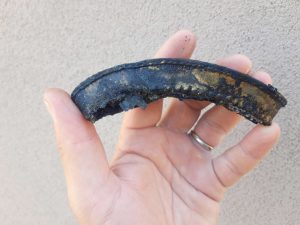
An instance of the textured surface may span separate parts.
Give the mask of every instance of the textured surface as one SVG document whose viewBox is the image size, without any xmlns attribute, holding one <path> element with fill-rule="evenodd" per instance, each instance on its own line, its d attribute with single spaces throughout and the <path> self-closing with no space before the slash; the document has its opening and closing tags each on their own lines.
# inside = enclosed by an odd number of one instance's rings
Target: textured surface
<svg viewBox="0 0 300 225">
<path fill-rule="evenodd" d="M 229 1 L 160 1 L 156 0 L 150 1 L 83 1 L 65 0 L 61 1 L 15 0 L 0 0 L 0 105 L 0 179 L 0 218 L 1 224 L 17 224 L 21 225 L 44 224 L 76 224 L 68 208 L 62 171 L 55 147 L 52 125 L 42 102 L 42 93 L 46 87 L 57 86 L 70 91 L 88 75 L 117 64 L 149 58 L 166 38 L 180 28 L 189 28 L 198 36 L 198 45 L 193 58 L 212 62 L 217 58 L 239 52 L 247 55 L 254 61 L 254 69 L 262 69 L 272 74 L 274 83 L 289 100 L 288 106 L 280 112 L 276 120 L 282 126 L 282 138 L 278 145 L 256 170 L 241 180 L 239 184 L 229 191 L 223 204 L 220 220 L 220 225 L 299 225 L 300 206 L 300 105 L 299 101 L 300 91 L 300 4 L 299 0 L 281 1 L 277 0 Z M 112 154 L 121 116 L 107 117 L 96 125 L 107 149 L 108 155 Z M 252 125 L 245 121 L 225 142 L 221 150 L 237 141 Z"/>
<path fill-rule="evenodd" d="M 92 122 L 94 122 L 108 115 L 112 115 L 138 107 L 146 108 L 147 104 L 162 98 L 171 97 L 182 99 L 193 99 L 201 101 L 209 101 L 222 106 L 243 116 L 252 122 L 267 125 L 271 125 L 272 120 L 280 108 L 286 105 L 287 101 L 277 89 L 271 85 L 267 85 L 255 79 L 250 76 L 228 68 L 214 64 L 191 59 L 184 59 L 163 58 L 159 59 L 149 59 L 137 62 L 118 65 L 99 72 L 89 77 L 78 85 L 71 94 L 71 98 L 80 110 L 84 117 Z"/>
</svg>

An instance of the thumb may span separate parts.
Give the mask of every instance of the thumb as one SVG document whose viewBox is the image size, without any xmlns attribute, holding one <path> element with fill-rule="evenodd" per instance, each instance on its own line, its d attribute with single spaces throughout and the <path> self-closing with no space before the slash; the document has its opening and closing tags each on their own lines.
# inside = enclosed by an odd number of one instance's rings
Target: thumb
<svg viewBox="0 0 300 225">
<path fill-rule="evenodd" d="M 59 151 L 61 158 L 64 170 L 70 202 L 73 207 L 80 206 L 91 203 L 96 191 L 97 190 L 101 189 L 101 184 L 104 183 L 110 172 L 108 162 L 101 142 L 92 123 L 84 119 L 80 112 L 74 104 L 67 93 L 58 89 L 48 89 L 44 95 L 44 100 L 49 112 L 53 119 Z M 84 208 L 89 206 L 85 205 Z"/>
</svg>

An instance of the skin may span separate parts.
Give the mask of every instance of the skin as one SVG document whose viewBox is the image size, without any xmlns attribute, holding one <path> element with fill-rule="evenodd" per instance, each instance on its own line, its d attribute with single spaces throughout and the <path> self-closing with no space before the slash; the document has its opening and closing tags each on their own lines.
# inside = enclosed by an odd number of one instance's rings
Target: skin
<svg viewBox="0 0 300 225">
<path fill-rule="evenodd" d="M 200 115 L 201 117 L 195 127 L 196 133 L 206 142 L 214 147 L 218 146 L 222 141 L 236 126 L 243 119 L 238 115 L 220 106 L 214 106 L 202 115 L 201 112 L 210 103 L 190 100 L 182 101 L 172 99 L 168 109 L 162 114 L 162 100 L 151 103 L 145 110 L 139 108 L 131 110 L 125 113 L 115 154 L 111 162 L 107 160 L 103 146 L 93 124 L 84 119 L 65 91 L 53 88 L 47 90 L 44 96 L 44 100 L 53 119 L 59 152 L 64 170 L 70 205 L 80 225 L 136 225 L 185 225 L 216 225 L 220 209 L 220 204 L 227 189 L 234 184 L 245 174 L 251 170 L 265 156 L 278 140 L 280 133 L 280 127 L 275 123 L 268 127 L 257 125 L 236 144 L 215 158 L 185 134 L 195 123 Z M 166 57 L 189 58 L 195 48 L 196 38 L 190 31 L 182 30 L 170 37 L 158 51 L 155 57 Z M 249 74 L 266 83 L 271 83 L 271 78 L 267 73 L 260 71 L 255 72 L 251 71 L 251 62 L 245 55 L 234 55 L 216 62 L 219 64 Z"/>
</svg>

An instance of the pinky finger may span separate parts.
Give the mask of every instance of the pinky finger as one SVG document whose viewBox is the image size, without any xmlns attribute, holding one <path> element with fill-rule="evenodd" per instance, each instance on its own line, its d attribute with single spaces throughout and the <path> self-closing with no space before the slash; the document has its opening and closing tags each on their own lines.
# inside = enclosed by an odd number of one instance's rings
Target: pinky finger
<svg viewBox="0 0 300 225">
<path fill-rule="evenodd" d="M 259 125 L 255 127 L 245 136 L 241 142 L 227 150 L 219 156 L 213 159 L 212 163 L 215 174 L 220 182 L 223 186 L 228 187 L 234 184 L 244 175 L 253 169 L 259 162 L 270 150 L 275 144 L 279 138 L 280 134 L 280 127 L 274 122 L 270 127 L 266 127 Z"/>
</svg>

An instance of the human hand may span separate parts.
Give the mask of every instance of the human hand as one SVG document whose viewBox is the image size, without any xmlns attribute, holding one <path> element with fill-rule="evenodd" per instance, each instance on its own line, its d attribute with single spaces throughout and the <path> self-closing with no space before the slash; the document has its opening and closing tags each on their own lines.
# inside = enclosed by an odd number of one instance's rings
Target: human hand
<svg viewBox="0 0 300 225">
<path fill-rule="evenodd" d="M 216 225 L 219 212 L 220 203 L 227 188 L 237 182 L 241 176 L 250 171 L 267 153 L 279 138 L 280 132 L 279 126 L 274 123 L 268 127 L 257 125 L 238 143 L 220 155 L 214 158 L 211 153 L 203 149 L 186 134 L 197 120 L 201 112 L 210 103 L 191 100 L 180 101 L 173 98 L 166 113 L 162 115 L 162 99 L 152 103 L 145 109 L 136 108 L 125 113 L 119 140 L 113 160 L 109 164 L 99 137 L 93 124 L 85 120 L 66 92 L 58 89 L 49 89 L 45 94 L 44 98 L 54 122 L 58 146 L 65 174 L 70 205 L 76 217 L 81 225 L 97 225 L 101 224 L 114 225 L 118 224 L 127 225 L 181 225 L 185 224 L 194 225 Z M 215 147 L 221 143 L 223 139 L 241 120 L 240 116 L 220 106 L 214 106 L 204 113 L 195 128 L 196 133 L 211 146 Z M 189 58 L 194 50 L 196 39 L 189 31 L 180 31 L 171 37 L 159 50 L 155 57 L 162 57 Z M 271 78 L 266 72 L 251 72 L 251 61 L 243 55 L 235 55 L 218 61 L 217 63 L 244 73 L 249 73 L 256 78 L 266 83 L 271 83 Z"/>
</svg>

